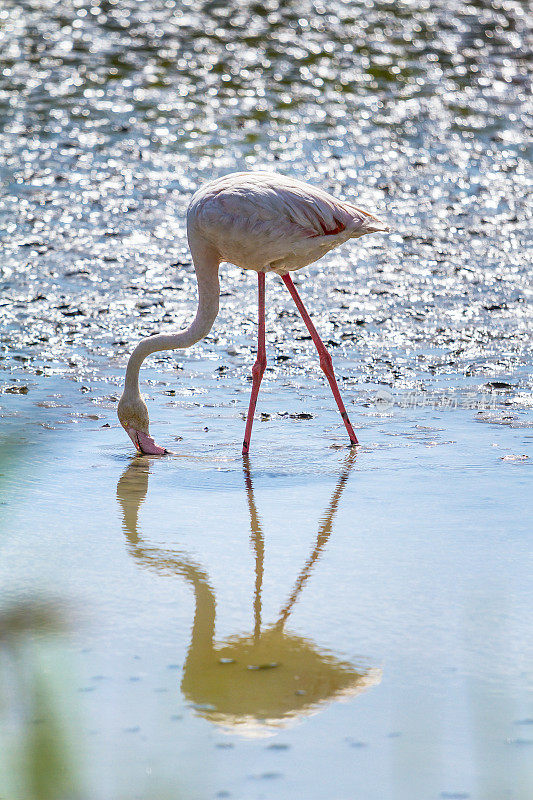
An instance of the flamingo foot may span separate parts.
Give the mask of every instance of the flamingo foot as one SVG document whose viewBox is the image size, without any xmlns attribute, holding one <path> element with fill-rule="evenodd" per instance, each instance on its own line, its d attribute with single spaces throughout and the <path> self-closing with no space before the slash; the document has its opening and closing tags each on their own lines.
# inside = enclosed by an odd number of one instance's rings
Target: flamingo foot
<svg viewBox="0 0 533 800">
<path fill-rule="evenodd" d="M 132 428 L 128 428 L 127 432 L 136 448 L 141 454 L 152 455 L 162 455 L 169 454 L 170 451 L 157 445 L 150 435 Z"/>
</svg>

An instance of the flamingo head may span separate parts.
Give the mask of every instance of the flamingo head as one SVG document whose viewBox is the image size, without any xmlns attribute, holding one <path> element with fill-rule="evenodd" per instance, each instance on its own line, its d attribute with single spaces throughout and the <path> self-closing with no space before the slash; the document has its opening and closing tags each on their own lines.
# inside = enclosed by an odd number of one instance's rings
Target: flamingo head
<svg viewBox="0 0 533 800">
<path fill-rule="evenodd" d="M 142 454 L 153 455 L 163 455 L 168 453 L 169 451 L 157 445 L 149 433 L 149 418 L 147 406 L 140 395 L 136 397 L 127 396 L 125 391 L 120 400 L 117 411 L 118 418 L 122 426 L 132 441 L 138 452 Z"/>
</svg>

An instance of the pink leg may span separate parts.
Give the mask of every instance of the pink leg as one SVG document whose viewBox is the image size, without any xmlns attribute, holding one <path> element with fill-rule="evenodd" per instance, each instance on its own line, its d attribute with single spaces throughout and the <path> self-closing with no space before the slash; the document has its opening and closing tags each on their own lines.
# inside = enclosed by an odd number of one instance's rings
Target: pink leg
<svg viewBox="0 0 533 800">
<path fill-rule="evenodd" d="M 253 421 L 259 389 L 266 366 L 265 329 L 265 272 L 258 272 L 258 345 L 257 358 L 252 371 L 253 382 L 243 444 L 242 455 L 248 454 L 249 450 Z"/>
<path fill-rule="evenodd" d="M 306 310 L 289 274 L 281 276 L 293 299 L 302 317 L 316 347 L 320 358 L 320 365 L 326 376 L 329 383 L 352 444 L 359 444 L 349 419 L 339 391 L 333 370 L 331 357 L 325 347 L 316 330 L 310 317 Z"/>
</svg>

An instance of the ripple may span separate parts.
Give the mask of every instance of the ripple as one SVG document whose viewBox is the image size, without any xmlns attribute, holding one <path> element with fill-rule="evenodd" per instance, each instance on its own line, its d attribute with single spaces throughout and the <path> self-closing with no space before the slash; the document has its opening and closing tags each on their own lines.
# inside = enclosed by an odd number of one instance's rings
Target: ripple
<svg viewBox="0 0 533 800">
<path fill-rule="evenodd" d="M 386 387 L 397 393 L 442 391 L 442 381 L 452 375 L 449 392 L 471 391 L 467 380 L 512 382 L 518 393 L 527 389 L 528 337 L 528 267 L 526 249 L 530 226 L 528 154 L 531 138 L 530 64 L 525 59 L 527 31 L 531 21 L 522 3 L 429 0 L 423 4 L 315 2 L 292 4 L 241 2 L 105 2 L 7 2 L 0 31 L 0 145 L 4 154 L 0 175 L 7 188 L 0 200 L 4 255 L 0 268 L 3 340 L 0 368 L 10 375 L 83 377 L 96 372 L 114 381 L 139 336 L 184 328 L 195 312 L 196 288 L 186 242 L 184 216 L 191 192 L 202 182 L 234 169 L 266 166 L 293 174 L 378 210 L 391 221 L 392 236 L 348 245 L 297 275 L 320 332 L 329 340 L 342 381 L 354 386 Z M 211 336 L 183 358 L 190 377 L 199 361 L 228 364 L 228 348 L 236 357 L 235 370 L 224 375 L 225 385 L 239 389 L 255 346 L 255 286 L 238 268 L 222 266 L 223 308 Z M 269 369 L 292 382 L 319 371 L 287 300 L 273 281 L 269 283 Z M 160 355 L 157 372 L 174 378 L 175 357 Z"/>
</svg>

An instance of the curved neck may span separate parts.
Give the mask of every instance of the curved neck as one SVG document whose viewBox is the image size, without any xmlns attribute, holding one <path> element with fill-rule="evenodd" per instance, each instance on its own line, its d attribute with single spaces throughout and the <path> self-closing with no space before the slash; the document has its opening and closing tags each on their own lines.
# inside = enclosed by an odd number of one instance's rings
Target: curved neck
<svg viewBox="0 0 533 800">
<path fill-rule="evenodd" d="M 146 357 L 155 352 L 189 347 L 207 335 L 211 329 L 219 309 L 219 284 L 218 269 L 220 258 L 214 249 L 189 233 L 189 242 L 198 284 L 198 306 L 195 318 L 187 329 L 174 335 L 158 334 L 141 340 L 131 355 L 128 362 L 125 379 L 125 391 L 139 395 L 139 372 L 142 364 Z"/>
</svg>

